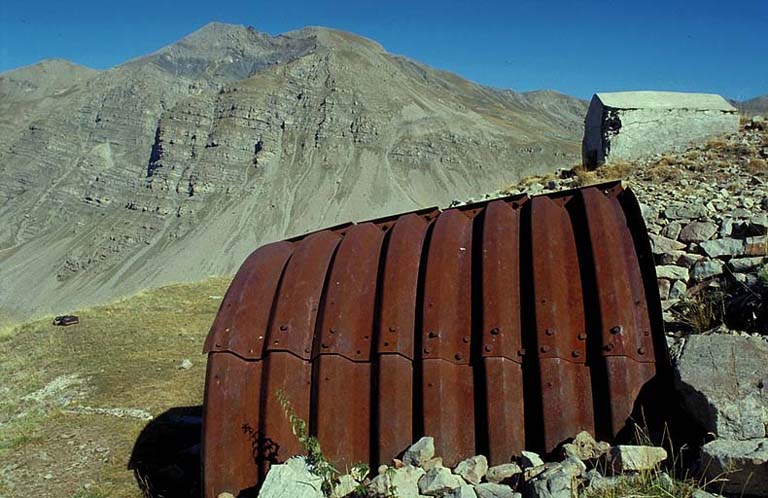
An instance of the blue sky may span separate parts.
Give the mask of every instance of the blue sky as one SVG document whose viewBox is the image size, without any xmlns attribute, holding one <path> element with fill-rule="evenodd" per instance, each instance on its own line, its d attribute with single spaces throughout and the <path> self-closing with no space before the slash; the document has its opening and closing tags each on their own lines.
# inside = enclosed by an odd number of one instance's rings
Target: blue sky
<svg viewBox="0 0 768 498">
<path fill-rule="evenodd" d="M 110 2 L 91 0 L 0 0 L 0 72 L 48 58 L 65 58 L 94 68 L 106 68 L 155 50 L 214 20 L 254 26 L 257 30 L 275 34 L 309 25 L 321 25 L 349 31 L 380 41 L 387 50 L 453 72 L 480 83 L 522 91 L 547 88 L 588 99 L 593 92 L 644 89 L 713 92 L 741 100 L 768 93 L 768 0 L 687 0 L 614 2 L 562 1 L 483 1 L 463 2 L 448 0 L 370 2 L 365 0 L 321 1 L 169 0 Z"/>
</svg>

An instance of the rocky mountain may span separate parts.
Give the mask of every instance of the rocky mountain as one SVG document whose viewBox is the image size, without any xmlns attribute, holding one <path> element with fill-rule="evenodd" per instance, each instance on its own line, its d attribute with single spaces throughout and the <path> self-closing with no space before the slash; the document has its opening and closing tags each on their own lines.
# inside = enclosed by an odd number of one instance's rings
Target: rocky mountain
<svg viewBox="0 0 768 498">
<path fill-rule="evenodd" d="M 322 28 L 308 28 L 272 37 L 247 27 L 214 23 L 159 51 L 100 72 L 55 59 L 0 74 L 0 253 L 0 316 L 31 316 L 102 302 L 152 286 L 233 272 L 251 250 L 266 242 L 345 221 L 370 218 L 492 192 L 520 178 L 578 162 L 585 102 L 552 92 L 519 93 L 485 87 L 385 51 L 378 43 L 351 34 Z"/>
<path fill-rule="evenodd" d="M 763 95 L 749 100 L 738 102 L 734 104 L 743 114 L 750 115 L 763 114 L 768 112 L 768 95 Z"/>
</svg>

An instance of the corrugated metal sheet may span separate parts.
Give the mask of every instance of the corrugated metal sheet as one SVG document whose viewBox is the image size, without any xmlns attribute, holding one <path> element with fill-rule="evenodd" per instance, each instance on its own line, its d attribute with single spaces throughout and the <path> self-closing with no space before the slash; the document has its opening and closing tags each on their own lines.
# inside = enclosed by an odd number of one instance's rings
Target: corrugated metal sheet
<svg viewBox="0 0 768 498">
<path fill-rule="evenodd" d="M 531 198 L 512 197 L 446 210 L 431 209 L 364 223 L 350 224 L 265 246 L 255 251 L 241 267 L 224 299 L 205 346 L 209 359 L 204 412 L 204 485 L 207 498 L 226 491 L 236 494 L 256 486 L 270 464 L 301 452 L 275 395 L 280 388 L 320 441 L 325 454 L 341 468 L 358 462 L 387 463 L 423 434 L 435 436 L 437 452 L 448 466 L 467 456 L 482 452 L 495 464 L 505 462 L 524 449 L 548 451 L 583 429 L 609 440 L 626 428 L 630 414 L 638 412 L 640 391 L 667 368 L 654 268 L 639 208 L 633 194 L 616 183 Z"/>
</svg>

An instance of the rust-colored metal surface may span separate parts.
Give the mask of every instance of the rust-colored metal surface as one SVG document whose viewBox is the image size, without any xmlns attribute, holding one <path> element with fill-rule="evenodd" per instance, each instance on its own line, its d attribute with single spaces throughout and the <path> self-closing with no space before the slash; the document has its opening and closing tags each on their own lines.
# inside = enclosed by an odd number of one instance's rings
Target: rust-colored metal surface
<svg viewBox="0 0 768 498">
<path fill-rule="evenodd" d="M 223 492 L 246 495 L 254 490 L 270 465 L 302 452 L 275 395 L 281 389 L 321 443 L 324 453 L 341 468 L 363 461 L 375 466 L 393 459 L 421 435 L 435 436 L 437 452 L 449 466 L 472 454 L 486 454 L 493 465 L 508 461 L 524 449 L 548 452 L 583 429 L 611 441 L 632 425 L 657 377 L 668 372 L 653 263 L 638 206 L 633 194 L 617 182 L 531 198 L 517 196 L 446 210 L 430 209 L 357 224 L 349 224 L 261 247 L 245 261 L 224 299 L 204 348 L 209 357 L 204 413 L 203 461 L 205 497 L 214 497 Z"/>
</svg>

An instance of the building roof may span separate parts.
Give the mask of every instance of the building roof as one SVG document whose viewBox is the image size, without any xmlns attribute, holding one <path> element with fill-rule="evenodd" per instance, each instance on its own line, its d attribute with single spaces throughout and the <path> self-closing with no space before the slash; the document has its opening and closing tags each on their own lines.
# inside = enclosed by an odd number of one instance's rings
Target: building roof
<svg viewBox="0 0 768 498">
<path fill-rule="evenodd" d="M 736 111 L 737 109 L 721 96 L 716 94 L 674 92 L 658 91 L 634 91 L 630 92 L 620 92 L 598 93 L 594 95 L 605 106 L 620 109 L 680 109 L 703 110 Z"/>
</svg>

